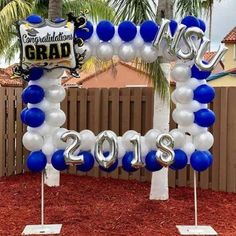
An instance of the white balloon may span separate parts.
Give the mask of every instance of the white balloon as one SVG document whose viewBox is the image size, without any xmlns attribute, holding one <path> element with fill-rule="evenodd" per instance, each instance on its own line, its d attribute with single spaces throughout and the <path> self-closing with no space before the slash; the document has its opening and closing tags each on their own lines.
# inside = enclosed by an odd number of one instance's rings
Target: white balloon
<svg viewBox="0 0 236 236">
<path fill-rule="evenodd" d="M 190 67 L 182 63 L 183 64 L 178 63 L 180 64 L 176 64 L 174 68 L 172 70 L 171 75 L 172 79 L 178 82 L 184 82 L 190 79 L 191 75 L 191 72 Z"/>
<path fill-rule="evenodd" d="M 184 130 L 194 136 L 199 134 L 202 133 L 206 132 L 207 130 L 207 128 L 201 127 L 194 123 L 190 125 L 182 128 L 186 129 Z"/>
<path fill-rule="evenodd" d="M 123 43 L 119 49 L 118 56 L 119 54 L 120 59 L 127 62 L 132 61 L 135 59 L 136 53 L 135 49 L 133 48 L 132 44 L 128 43 Z"/>
<path fill-rule="evenodd" d="M 157 138 L 161 133 L 162 132 L 157 129 L 152 129 L 150 130 L 146 133 L 144 137 L 145 139 L 146 144 L 150 150 L 156 150 L 156 140 Z"/>
<path fill-rule="evenodd" d="M 194 100 L 190 102 L 185 104 L 177 104 L 177 108 L 179 109 L 193 111 L 191 112 L 195 112 L 203 108 L 203 106 L 202 106 L 203 104 L 200 104 L 198 101 Z"/>
<path fill-rule="evenodd" d="M 63 74 L 65 70 L 66 69 L 60 68 L 56 68 L 58 69 L 54 69 L 49 71 L 44 71 L 43 77 L 45 80 L 52 79 L 56 79 L 60 78 Z"/>
<path fill-rule="evenodd" d="M 116 35 L 111 39 L 111 44 L 113 47 L 115 52 L 117 53 L 119 49 L 122 44 L 122 41 L 118 34 L 114 34 Z"/>
<path fill-rule="evenodd" d="M 45 121 L 42 125 L 36 128 L 30 127 L 28 125 L 27 130 L 27 131 L 32 132 L 38 133 L 39 135 L 43 136 L 51 134 L 59 127 L 55 127 L 49 126 Z"/>
<path fill-rule="evenodd" d="M 135 48 L 139 49 L 140 48 L 144 45 L 145 42 L 144 41 L 140 34 L 139 30 L 140 28 L 140 26 L 137 26 L 137 32 L 136 36 L 132 42 L 132 44 Z"/>
<path fill-rule="evenodd" d="M 192 124 L 193 124 L 194 120 L 194 116 L 193 112 L 187 111 L 188 110 L 183 110 L 175 109 L 172 114 L 172 117 L 174 121 L 180 125 L 184 126 L 188 126 Z"/>
<path fill-rule="evenodd" d="M 45 98 L 50 102 L 55 103 L 59 103 L 64 100 L 66 94 L 65 90 L 63 86 L 55 85 L 53 85 L 49 87 L 46 91 Z"/>
<path fill-rule="evenodd" d="M 141 52 L 140 52 L 142 60 L 148 63 L 152 63 L 153 62 L 157 59 L 158 55 L 158 51 L 153 45 L 149 43 L 145 43 L 143 47 L 141 48 Z"/>
<path fill-rule="evenodd" d="M 66 116 L 64 112 L 62 110 L 58 109 L 51 109 L 46 112 L 46 119 L 45 119 L 48 124 L 55 127 L 59 127 L 64 124 L 66 120 Z"/>
<path fill-rule="evenodd" d="M 204 151 L 205 151 L 209 150 L 212 146 L 214 142 L 214 138 L 212 134 L 209 132 L 204 132 L 206 133 L 202 133 L 194 137 L 194 138 L 193 142 L 197 150 Z"/>
<path fill-rule="evenodd" d="M 206 81 L 204 80 L 199 80 L 195 78 L 190 78 L 184 85 L 184 86 L 188 87 L 193 90 L 197 88 L 199 86 L 203 84 L 206 84 Z M 181 83 L 180 85 L 182 86 Z"/>
<path fill-rule="evenodd" d="M 91 46 L 95 48 L 100 44 L 100 40 L 95 32 L 94 32 L 92 36 L 89 40 L 90 45 L 93 45 Z"/>
<path fill-rule="evenodd" d="M 44 144 L 42 148 L 42 151 L 45 155 L 50 156 L 55 152 L 55 148 L 53 144 L 52 137 L 50 136 L 46 136 L 44 139 Z"/>
<path fill-rule="evenodd" d="M 44 98 L 41 102 L 36 104 L 32 104 L 28 103 L 28 108 L 38 108 L 45 112 L 54 108 L 55 108 L 55 105 L 54 104 L 49 102 L 48 100 Z"/>
<path fill-rule="evenodd" d="M 175 90 L 175 98 L 178 103 L 185 104 L 191 102 L 193 99 L 193 90 L 187 87 L 180 87 Z"/>
<path fill-rule="evenodd" d="M 122 159 L 126 152 L 125 148 L 122 142 L 122 137 L 118 137 L 118 158 Z"/>
<path fill-rule="evenodd" d="M 185 152 L 188 157 L 190 157 L 195 150 L 195 148 L 194 144 L 190 142 L 186 142 L 183 147 L 182 150 Z"/>
<path fill-rule="evenodd" d="M 98 58 L 103 61 L 107 61 L 112 59 L 114 50 L 113 51 L 113 47 L 110 43 L 106 42 L 104 42 L 100 43 L 97 47 L 96 52 Z"/>
<path fill-rule="evenodd" d="M 177 150 L 177 148 L 182 148 L 184 146 L 185 142 L 186 141 L 184 132 L 182 132 L 182 131 L 178 129 L 174 129 L 170 131 L 170 135 L 174 138 L 174 146 Z"/>
<path fill-rule="evenodd" d="M 23 136 L 23 137 L 22 141 L 25 148 L 30 151 L 36 151 L 41 150 L 41 149 L 43 145 L 43 140 L 42 136 L 39 135 L 39 134 L 31 132 L 26 132 Z"/>
<path fill-rule="evenodd" d="M 92 131 L 90 130 L 83 130 L 79 133 L 81 137 L 81 142 L 80 149 L 84 151 L 90 150 L 94 147 L 96 139 L 96 137 Z"/>
<path fill-rule="evenodd" d="M 43 75 L 39 80 L 33 81 L 29 81 L 28 85 L 37 85 L 45 89 L 46 89 L 51 86 L 54 85 L 59 85 L 61 80 L 58 76 L 58 78 L 54 78 L 48 79 L 46 75 L 46 77 Z"/>
<path fill-rule="evenodd" d="M 129 130 L 125 132 L 122 137 L 122 143 L 126 151 L 133 151 L 133 145 L 130 141 L 130 139 L 135 135 L 139 133 L 133 130 Z"/>
<path fill-rule="evenodd" d="M 67 129 L 63 128 L 59 128 L 55 130 L 52 135 L 53 142 L 54 146 L 58 149 L 64 149 L 69 145 L 68 142 L 70 141 L 66 142 L 62 141 L 61 138 L 62 134 L 63 134 L 68 131 Z"/>
<path fill-rule="evenodd" d="M 83 46 L 82 46 L 80 50 L 82 51 L 82 52 L 86 50 L 85 57 L 84 61 L 87 61 L 92 56 L 93 48 L 88 42 L 85 42 Z"/>
<path fill-rule="evenodd" d="M 176 90 L 174 90 L 171 94 L 171 99 L 174 104 L 178 104 L 178 101 L 176 100 L 175 93 Z"/>
</svg>

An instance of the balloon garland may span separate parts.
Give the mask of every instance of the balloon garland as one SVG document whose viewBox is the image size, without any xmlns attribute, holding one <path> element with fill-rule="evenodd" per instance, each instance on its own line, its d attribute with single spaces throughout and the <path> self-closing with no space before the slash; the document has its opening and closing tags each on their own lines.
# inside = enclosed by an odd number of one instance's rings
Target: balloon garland
<svg viewBox="0 0 236 236">
<path fill-rule="evenodd" d="M 212 164 L 212 155 L 209 151 L 214 141 L 212 134 L 207 129 L 215 122 L 215 114 L 207 108 L 207 104 L 213 100 L 215 95 L 214 89 L 207 85 L 206 79 L 216 65 L 226 52 L 226 48 L 222 44 L 212 60 L 207 63 L 203 60 L 203 56 L 207 49 L 209 41 L 204 35 L 206 27 L 203 21 L 192 16 L 185 17 L 180 24 L 175 21 L 163 19 L 161 25 L 149 20 L 137 26 L 130 21 L 121 22 L 117 27 L 107 20 L 100 21 L 96 26 L 82 16 L 78 18 L 68 13 L 68 22 L 59 18 L 52 22 L 46 21 L 47 26 L 53 29 L 61 27 L 62 32 L 74 29 L 73 38 L 75 50 L 71 55 L 71 61 L 75 66 L 68 67 L 57 61 L 57 52 L 60 58 L 70 53 L 61 43 L 58 53 L 55 45 L 49 45 L 50 55 L 42 53 L 45 37 L 37 38 L 36 30 L 40 31 L 38 27 L 45 25 L 45 21 L 40 17 L 35 15 L 29 16 L 19 29 L 21 38 L 22 50 L 20 67 L 16 68 L 15 72 L 23 75 L 29 83 L 27 88 L 22 92 L 22 101 L 28 105 L 21 113 L 22 122 L 29 126 L 23 137 L 23 145 L 31 152 L 27 160 L 28 168 L 32 171 L 42 171 L 45 167 L 47 162 L 52 164 L 54 168 L 60 171 L 67 169 L 69 165 L 76 165 L 78 170 L 87 172 L 97 163 L 103 171 L 111 172 L 119 166 L 123 166 L 124 171 L 133 172 L 144 166 L 150 171 L 157 171 L 167 166 L 175 170 L 183 169 L 189 162 L 194 170 L 203 171 Z M 103 61 L 110 60 L 116 54 L 122 61 L 132 61 L 137 57 L 148 63 L 154 62 L 160 55 L 169 61 L 177 61 L 171 73 L 172 78 L 176 81 L 176 88 L 171 97 L 176 106 L 172 116 L 178 127 L 167 134 L 162 134 L 157 130 L 150 130 L 143 136 L 132 130 L 125 132 L 122 137 L 118 137 L 111 130 L 104 131 L 96 136 L 92 131 L 84 130 L 80 132 L 70 131 L 61 127 L 66 119 L 64 112 L 60 108 L 60 102 L 65 98 L 65 91 L 61 84 L 60 78 L 64 68 L 70 69 L 73 75 L 78 75 L 76 68 L 80 69 L 84 61 L 94 56 Z M 36 38 L 40 44 L 36 52 L 24 49 L 29 48 L 34 45 Z M 39 66 L 35 67 L 35 57 L 31 62 L 30 51 L 39 58 Z M 42 56 L 48 56 L 51 64 L 46 61 Z M 27 61 L 27 67 L 23 67 L 25 57 Z M 54 33 L 51 41 L 57 41 Z M 68 34 L 65 39 L 71 40 Z M 30 40 L 25 40 L 30 34 Z"/>
</svg>

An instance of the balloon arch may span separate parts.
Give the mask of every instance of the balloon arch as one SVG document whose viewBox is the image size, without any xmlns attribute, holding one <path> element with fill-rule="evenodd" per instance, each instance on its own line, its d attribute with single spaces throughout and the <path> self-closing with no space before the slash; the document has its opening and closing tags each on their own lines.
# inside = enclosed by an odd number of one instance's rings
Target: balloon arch
<svg viewBox="0 0 236 236">
<path fill-rule="evenodd" d="M 75 164 L 78 170 L 88 172 L 96 163 L 103 171 L 111 172 L 121 165 L 126 172 L 133 172 L 144 166 L 148 171 L 157 171 L 168 166 L 175 170 L 183 169 L 189 162 L 195 171 L 203 171 L 211 166 L 213 159 L 209 149 L 213 146 L 214 139 L 208 128 L 214 124 L 215 114 L 209 109 L 207 104 L 214 100 L 215 92 L 207 83 L 206 79 L 225 53 L 227 49 L 222 43 L 217 52 L 210 62 L 205 62 L 203 58 L 210 42 L 205 36 L 206 25 L 203 21 L 193 16 L 186 16 L 179 24 L 174 20 L 163 19 L 160 25 L 152 21 L 148 20 L 137 26 L 130 21 L 123 21 L 117 26 L 106 20 L 100 21 L 96 26 L 85 18 L 84 13 L 77 17 L 70 13 L 67 20 L 59 18 L 53 21 L 45 20 L 36 15 L 32 15 L 20 22 L 17 27 L 21 46 L 20 64 L 14 69 L 14 73 L 21 76 L 28 84 L 22 94 L 22 100 L 27 106 L 21 113 L 21 121 L 27 125 L 27 131 L 23 137 L 23 146 L 31 152 L 27 158 L 27 167 L 34 172 L 43 172 L 48 162 L 57 170 L 62 171 Z M 79 77 L 78 71 L 87 60 L 93 55 L 103 61 L 111 60 L 113 56 L 117 56 L 123 61 L 128 62 L 138 58 L 147 63 L 151 63 L 161 57 L 170 62 L 177 61 L 171 72 L 172 79 L 176 82 L 176 88 L 170 96 L 176 107 L 171 116 L 179 127 L 167 133 L 162 133 L 156 129 L 150 130 L 143 136 L 132 130 L 127 131 L 120 137 L 110 130 L 106 130 L 96 135 L 90 130 L 75 131 L 61 128 L 66 119 L 66 115 L 60 108 L 60 103 L 65 97 L 65 90 L 61 84 L 61 77 L 65 69 L 69 70 L 73 76 Z M 26 227 L 23 233 L 59 233 L 62 225 L 47 225 L 48 229 L 44 227 L 44 206 L 43 173 L 42 175 L 41 222 L 40 226 Z M 197 224 L 196 177 L 195 177 L 195 227 Z"/>
</svg>

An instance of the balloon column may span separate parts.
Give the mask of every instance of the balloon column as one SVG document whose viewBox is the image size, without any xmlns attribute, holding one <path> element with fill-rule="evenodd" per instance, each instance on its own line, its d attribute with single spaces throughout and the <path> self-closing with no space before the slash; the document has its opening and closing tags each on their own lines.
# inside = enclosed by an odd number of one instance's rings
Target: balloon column
<svg viewBox="0 0 236 236">
<path fill-rule="evenodd" d="M 207 108 L 207 104 L 213 100 L 215 95 L 214 89 L 207 85 L 206 79 L 216 65 L 226 52 L 226 48 L 222 44 L 212 60 L 208 63 L 202 60 L 210 41 L 204 36 L 205 26 L 203 21 L 192 16 L 187 16 L 180 23 L 163 19 L 161 25 L 149 20 L 145 21 L 139 26 L 134 25 L 131 21 L 125 21 L 116 26 L 105 20 L 100 22 L 95 26 L 83 16 L 77 18 L 70 14 L 68 21 L 62 20 L 53 22 L 45 21 L 37 16 L 29 16 L 25 22 L 21 23 L 19 29 L 21 40 L 21 64 L 15 71 L 24 75 L 25 80 L 29 81 L 28 87 L 23 91 L 22 98 L 27 107 L 22 111 L 21 120 L 28 126 L 27 131 L 23 138 L 23 144 L 31 153 L 28 158 L 27 163 L 30 170 L 35 171 L 40 171 L 44 169 L 47 162 L 51 162 L 56 170 L 65 170 L 70 165 L 77 165 L 77 169 L 81 171 L 89 171 L 97 162 L 102 170 L 109 172 L 122 165 L 124 170 L 131 172 L 145 166 L 149 171 L 156 171 L 167 165 L 174 170 L 183 169 L 189 162 L 196 171 L 202 171 L 208 168 L 212 162 L 212 156 L 209 151 L 214 141 L 212 134 L 206 129 L 215 122 L 215 114 Z M 114 55 L 127 62 L 139 58 L 148 63 L 154 62 L 160 56 L 169 61 L 176 61 L 171 74 L 176 83 L 176 88 L 172 95 L 172 100 L 177 105 L 172 115 L 179 127 L 163 135 L 159 130 L 151 130 L 143 136 L 132 130 L 126 132 L 122 137 L 118 137 L 111 130 L 104 131 L 96 136 L 92 131 L 84 130 L 80 132 L 70 131 L 60 127 L 64 124 L 66 117 L 60 107 L 60 102 L 65 98 L 65 91 L 61 84 L 60 77 L 63 72 L 63 68 L 69 69 L 73 75 L 78 75 L 76 69 L 81 67 L 83 62 L 94 56 L 103 61 L 111 60 Z"/>
</svg>

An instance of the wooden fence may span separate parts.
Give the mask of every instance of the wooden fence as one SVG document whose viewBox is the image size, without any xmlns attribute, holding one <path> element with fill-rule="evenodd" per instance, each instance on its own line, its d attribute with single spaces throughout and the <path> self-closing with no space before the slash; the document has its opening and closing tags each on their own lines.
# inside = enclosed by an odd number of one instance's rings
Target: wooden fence
<svg viewBox="0 0 236 236">
<path fill-rule="evenodd" d="M 150 88 L 133 88 L 111 89 L 87 89 L 69 88 L 67 91 L 67 96 L 62 104 L 62 108 L 67 115 L 67 123 L 63 126 L 73 130 L 91 129 L 96 135 L 103 130 L 109 129 L 114 131 L 118 135 L 122 135 L 125 131 L 133 129 L 143 134 L 152 128 L 153 108 L 153 90 Z M 203 172 L 198 175 L 199 185 L 201 188 L 231 192 L 236 192 L 236 142 L 234 137 L 236 133 L 236 110 L 233 105 L 236 100 L 236 87 L 229 88 L 216 88 L 216 98 L 210 106 L 216 114 L 217 119 L 215 124 L 211 130 L 215 138 L 215 142 L 212 150 L 214 157 L 213 167 Z M 0 176 L 7 176 L 15 174 L 19 174 L 27 171 L 25 164 L 25 158 L 28 153 L 23 147 L 21 142 L 22 136 L 26 129 L 22 124 L 20 120 L 20 113 L 23 108 L 21 97 L 22 88 L 0 88 Z M 150 181 L 151 177 L 151 173 L 144 169 L 142 169 L 134 173 L 128 173 L 119 168 L 115 171 L 108 174 L 99 170 L 100 169 L 96 167 L 87 173 L 79 172 L 74 168 L 70 168 L 68 172 L 75 174 L 101 177 L 109 177 L 123 179 L 135 179 L 139 181 Z M 169 186 L 173 187 L 180 186 L 193 186 L 193 170 L 188 167 L 180 171 L 169 171 Z M 171 119 L 170 125 L 170 129 L 177 127 Z"/>
</svg>

